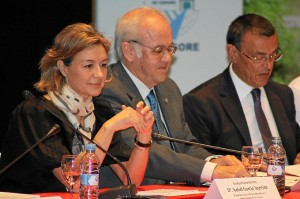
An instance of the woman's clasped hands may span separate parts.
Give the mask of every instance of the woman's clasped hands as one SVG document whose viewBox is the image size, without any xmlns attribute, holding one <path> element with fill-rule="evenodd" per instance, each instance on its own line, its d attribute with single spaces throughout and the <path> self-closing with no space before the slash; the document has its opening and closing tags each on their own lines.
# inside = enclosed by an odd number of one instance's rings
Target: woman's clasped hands
<svg viewBox="0 0 300 199">
<path fill-rule="evenodd" d="M 153 113 L 150 108 L 149 106 L 145 106 L 144 102 L 141 101 L 137 103 L 135 111 L 133 108 L 122 105 L 122 111 L 121 111 L 109 120 L 106 122 L 108 126 L 114 130 L 114 132 L 126 129 L 130 127 L 133 127 L 138 133 L 138 137 L 142 138 L 141 139 L 140 141 L 145 141 L 145 142 L 149 141 L 150 137 L 151 137 L 152 127 L 154 122 L 154 118 Z"/>
</svg>

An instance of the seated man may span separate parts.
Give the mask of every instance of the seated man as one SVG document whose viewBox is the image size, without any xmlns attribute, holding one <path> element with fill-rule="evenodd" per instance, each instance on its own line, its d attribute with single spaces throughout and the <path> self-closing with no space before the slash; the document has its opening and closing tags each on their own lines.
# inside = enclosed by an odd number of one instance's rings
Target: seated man
<svg viewBox="0 0 300 199">
<path fill-rule="evenodd" d="M 296 157 L 300 150 L 300 137 L 299 126 L 295 119 L 295 110 L 293 93 L 288 86 L 279 84 L 269 80 L 275 62 L 279 60 L 282 56 L 281 50 L 278 44 L 278 37 L 274 27 L 266 18 L 255 14 L 245 14 L 234 20 L 229 27 L 227 35 L 227 50 L 231 63 L 222 73 L 200 85 L 188 93 L 183 96 L 184 108 L 186 120 L 193 134 L 197 138 L 200 143 L 208 144 L 237 150 L 241 150 L 243 145 L 249 145 L 262 146 L 267 150 L 271 142 L 271 136 L 280 136 L 284 147 L 286 151 L 289 165 L 297 162 Z M 261 94 L 261 103 L 259 100 L 254 102 L 256 92 Z M 264 114 L 267 122 L 262 123 Z M 263 112 L 259 109 L 259 105 L 261 105 Z M 259 117 L 258 121 L 255 117 Z M 265 124 L 265 128 L 261 127 Z"/>
<path fill-rule="evenodd" d="M 101 96 L 109 100 L 112 106 L 117 113 L 121 110 L 121 105 L 134 106 L 136 101 L 143 100 L 150 105 L 152 110 L 155 114 L 155 123 L 153 132 L 159 132 L 177 138 L 192 141 L 196 141 L 185 122 L 182 103 L 182 96 L 178 87 L 167 75 L 169 70 L 173 55 L 177 47 L 173 44 L 171 27 L 165 16 L 159 11 L 155 9 L 146 7 L 132 10 L 127 13 L 120 18 L 117 23 L 115 33 L 115 46 L 119 61 L 109 67 L 109 73 L 112 77 L 110 82 L 107 82 L 105 87 Z M 213 180 L 214 178 L 237 177 L 249 176 L 241 162 L 233 156 L 225 156 L 207 161 L 213 155 L 200 147 L 165 141 L 160 141 L 154 139 L 150 151 L 149 160 L 145 176 L 142 184 L 165 184 L 171 182 L 183 182 L 194 185 L 200 185 L 204 182 Z M 121 133 L 122 137 L 132 149 L 135 147 L 135 133 L 131 130 L 127 130 Z M 113 180 L 110 177 L 106 180 Z M 94 102 L 97 104 L 97 98 Z"/>
</svg>

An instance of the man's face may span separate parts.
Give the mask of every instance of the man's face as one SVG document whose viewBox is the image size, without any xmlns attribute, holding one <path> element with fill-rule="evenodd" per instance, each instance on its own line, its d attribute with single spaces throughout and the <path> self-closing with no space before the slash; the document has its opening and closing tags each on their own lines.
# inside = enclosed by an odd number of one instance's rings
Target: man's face
<svg viewBox="0 0 300 199">
<path fill-rule="evenodd" d="M 238 76 L 246 83 L 251 86 L 256 87 L 261 87 L 266 85 L 271 75 L 273 69 L 274 63 L 274 59 L 270 58 L 270 56 L 273 56 L 276 52 L 278 48 L 278 38 L 276 34 L 270 37 L 263 36 L 255 34 L 251 32 L 247 32 L 242 39 L 241 44 L 239 48 L 232 46 L 232 49 L 234 58 L 232 59 L 233 63 L 233 69 Z M 257 58 L 260 60 L 255 60 Z"/>
<path fill-rule="evenodd" d="M 132 62 L 131 70 L 135 76 L 136 76 L 145 84 L 150 88 L 166 80 L 172 60 L 172 54 L 166 49 L 172 45 L 172 35 L 171 28 L 168 22 L 160 19 L 156 20 L 154 19 L 148 19 L 147 25 L 144 26 L 147 30 L 145 35 L 143 35 L 142 39 L 137 39 L 135 44 L 133 41 L 131 45 L 135 45 L 136 58 Z M 155 52 L 155 51 L 159 46 L 161 50 L 162 49 L 161 53 Z"/>
</svg>

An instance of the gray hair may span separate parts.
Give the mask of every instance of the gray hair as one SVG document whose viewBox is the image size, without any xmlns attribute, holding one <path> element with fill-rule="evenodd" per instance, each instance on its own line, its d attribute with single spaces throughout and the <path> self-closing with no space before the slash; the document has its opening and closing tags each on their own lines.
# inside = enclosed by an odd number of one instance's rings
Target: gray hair
<svg viewBox="0 0 300 199">
<path fill-rule="evenodd" d="M 115 29 L 115 39 L 114 46 L 117 56 L 118 59 L 121 60 L 123 59 L 123 55 L 121 47 L 122 42 L 131 40 L 135 40 L 140 37 L 145 33 L 143 27 L 144 22 L 146 17 L 157 15 L 155 16 L 159 16 L 167 21 L 167 19 L 164 14 L 160 11 L 154 8 L 150 7 L 141 7 L 132 10 L 126 13 L 118 19 Z"/>
</svg>

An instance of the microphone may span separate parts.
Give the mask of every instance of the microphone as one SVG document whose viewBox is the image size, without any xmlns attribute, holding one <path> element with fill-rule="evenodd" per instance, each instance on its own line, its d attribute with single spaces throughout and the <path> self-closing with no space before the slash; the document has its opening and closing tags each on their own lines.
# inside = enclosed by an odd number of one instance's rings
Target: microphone
<svg viewBox="0 0 300 199">
<path fill-rule="evenodd" d="M 122 169 L 125 173 L 127 177 L 128 185 L 124 185 L 113 188 L 110 189 L 104 192 L 99 194 L 98 199 L 105 199 L 120 198 L 125 198 L 129 199 L 131 198 L 135 198 L 136 192 L 137 194 L 137 189 L 135 184 L 131 184 L 131 181 L 130 176 L 128 171 L 124 165 L 121 161 L 111 154 L 101 146 L 97 143 L 92 140 L 84 134 L 79 131 L 77 131 L 80 135 L 89 141 L 96 145 L 96 147 L 100 149 L 103 152 L 115 161 Z"/>
<path fill-rule="evenodd" d="M 35 147 L 49 137 L 54 135 L 58 133 L 60 130 L 60 126 L 57 124 L 55 124 L 43 138 L 42 138 L 29 148 L 23 153 L 19 156 L 6 166 L 0 171 L 0 177 L 2 173 L 3 173 L 12 166 L 24 156 L 28 153 Z"/>
<path fill-rule="evenodd" d="M 226 148 L 219 147 L 205 144 L 194 142 L 183 140 L 175 138 L 172 138 L 155 132 L 154 135 L 155 138 L 162 140 L 166 140 L 182 143 L 193 145 L 201 146 L 201 147 L 213 149 L 225 152 L 229 152 L 237 154 L 241 154 L 243 152 L 235 150 Z"/>
</svg>

